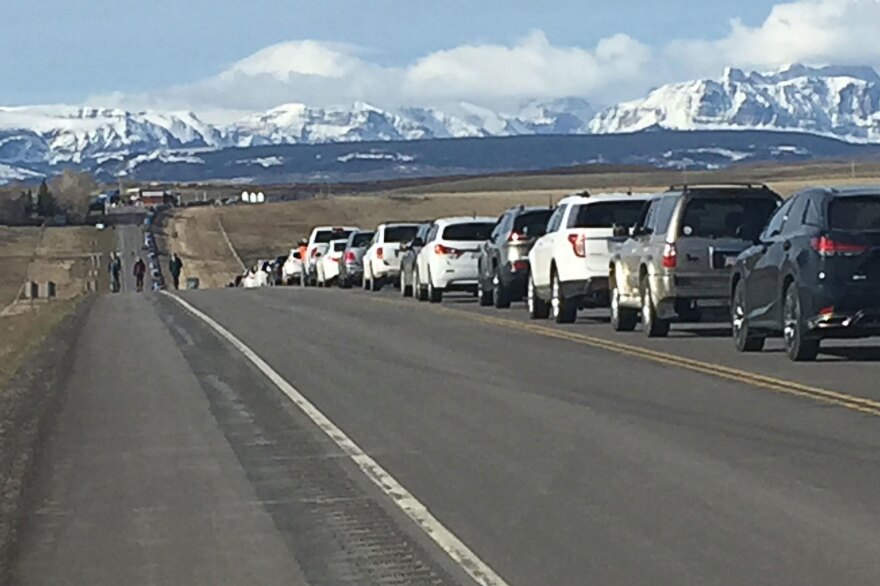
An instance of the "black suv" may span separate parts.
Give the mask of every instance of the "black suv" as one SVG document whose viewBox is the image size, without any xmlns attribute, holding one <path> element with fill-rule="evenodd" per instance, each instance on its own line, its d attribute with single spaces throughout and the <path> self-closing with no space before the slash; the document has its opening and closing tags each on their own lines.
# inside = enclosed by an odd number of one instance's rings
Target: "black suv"
<svg viewBox="0 0 880 586">
<path fill-rule="evenodd" d="M 498 308 L 508 308 L 512 301 L 519 301 L 525 297 L 529 272 L 528 254 L 536 239 L 545 233 L 547 223 L 554 210 L 547 207 L 529 207 L 519 206 L 507 210 L 499 218 L 488 240 L 481 245 L 479 258 L 478 297 L 481 305 L 487 306 L 494 304 Z"/>
<path fill-rule="evenodd" d="M 880 334 L 880 188 L 823 189 L 803 190 L 786 202 L 770 220 L 754 246 L 743 252 L 735 263 L 731 284 L 733 337 L 739 351 L 761 351 L 766 336 L 782 335 L 786 352 L 793 361 L 814 360 L 818 353 L 821 339 L 832 337 L 866 337 Z"/>
</svg>

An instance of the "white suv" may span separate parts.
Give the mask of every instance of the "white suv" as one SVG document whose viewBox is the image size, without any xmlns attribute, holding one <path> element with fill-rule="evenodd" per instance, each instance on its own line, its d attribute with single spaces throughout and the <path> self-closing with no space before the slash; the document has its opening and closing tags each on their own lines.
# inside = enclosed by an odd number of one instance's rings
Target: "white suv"
<svg viewBox="0 0 880 586">
<path fill-rule="evenodd" d="M 339 267 L 348 239 L 331 240 L 328 244 L 328 248 L 318 259 L 316 264 L 317 270 L 316 283 L 318 287 L 328 287 L 335 283 L 339 274 Z"/>
<path fill-rule="evenodd" d="M 313 229 L 309 238 L 306 253 L 306 258 L 302 259 L 305 265 L 306 281 L 309 285 L 315 285 L 317 281 L 317 259 L 327 250 L 329 242 L 333 240 L 343 239 L 347 239 L 350 234 L 358 228 L 354 227 L 344 227 L 320 226 Z"/>
<path fill-rule="evenodd" d="M 416 298 L 422 301 L 440 302 L 444 291 L 460 290 L 476 292 L 479 277 L 478 266 L 480 245 L 487 240 L 494 228 L 497 220 L 492 217 L 454 217 L 437 219 L 429 232 L 425 242 L 416 259 L 413 281 L 413 291 Z"/>
<path fill-rule="evenodd" d="M 397 282 L 400 274 L 401 253 L 400 249 L 401 243 L 409 242 L 417 235 L 419 223 L 384 223 L 377 227 L 373 238 L 363 257 L 363 288 L 376 291 L 380 290 L 386 282 Z"/>
<path fill-rule="evenodd" d="M 558 323 L 574 323 L 579 308 L 605 306 L 608 302 L 608 289 L 609 261 L 614 250 L 626 237 L 629 228 L 635 224 L 644 205 L 652 195 L 598 194 L 593 196 L 583 195 L 570 196 L 561 200 L 548 222 L 545 234 L 538 239 L 529 254 L 530 270 L 527 298 L 529 315 L 534 319 L 551 317 Z"/>
</svg>

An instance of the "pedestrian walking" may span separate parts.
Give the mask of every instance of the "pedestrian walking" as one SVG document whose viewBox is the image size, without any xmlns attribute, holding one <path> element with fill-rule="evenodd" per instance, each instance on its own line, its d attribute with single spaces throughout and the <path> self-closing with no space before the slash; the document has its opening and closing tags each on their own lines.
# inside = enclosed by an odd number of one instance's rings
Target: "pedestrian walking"
<svg viewBox="0 0 880 586">
<path fill-rule="evenodd" d="M 115 252 L 111 252 L 111 258 L 108 269 L 111 275 L 111 291 L 115 293 L 121 290 L 122 261 L 120 256 Z"/>
<path fill-rule="evenodd" d="M 169 270 L 172 277 L 173 285 L 176 291 L 179 289 L 179 285 L 182 269 L 184 265 L 177 253 L 174 253 L 171 258 L 169 262 Z"/>
<path fill-rule="evenodd" d="M 138 258 L 134 265 L 133 273 L 136 280 L 136 289 L 139 293 L 143 291 L 145 274 L 146 274 L 146 265 L 142 259 Z"/>
</svg>

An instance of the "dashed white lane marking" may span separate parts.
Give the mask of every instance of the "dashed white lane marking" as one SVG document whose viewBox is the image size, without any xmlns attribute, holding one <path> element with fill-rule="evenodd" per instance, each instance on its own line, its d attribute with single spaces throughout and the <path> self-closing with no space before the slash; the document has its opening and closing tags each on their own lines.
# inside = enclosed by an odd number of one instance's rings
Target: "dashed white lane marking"
<svg viewBox="0 0 880 586">
<path fill-rule="evenodd" d="M 189 312 L 200 319 L 245 356 L 253 364 L 283 393 L 295 404 L 346 454 L 350 457 L 367 476 L 374 483 L 413 521 L 478 584 L 486 586 L 507 586 L 507 582 L 446 527 L 414 496 L 389 473 L 385 470 L 304 396 L 289 383 L 256 353 L 216 321 L 178 296 L 162 292 Z"/>
</svg>

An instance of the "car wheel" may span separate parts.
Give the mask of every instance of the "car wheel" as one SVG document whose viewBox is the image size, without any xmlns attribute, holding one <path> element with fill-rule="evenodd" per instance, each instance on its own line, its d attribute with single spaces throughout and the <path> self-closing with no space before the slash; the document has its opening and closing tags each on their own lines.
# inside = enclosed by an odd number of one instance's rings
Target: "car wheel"
<svg viewBox="0 0 880 586">
<path fill-rule="evenodd" d="M 643 278 L 641 286 L 641 302 L 642 310 L 641 312 L 643 332 L 648 337 L 664 337 L 669 333 L 670 325 L 669 321 L 658 318 L 651 294 L 649 279 Z"/>
<path fill-rule="evenodd" d="M 483 288 L 483 283 L 481 278 L 478 278 L 477 291 L 477 296 L 479 305 L 485 307 L 493 305 L 493 293 L 491 290 L 487 290 Z"/>
<path fill-rule="evenodd" d="M 530 275 L 527 290 L 527 306 L 529 317 L 532 319 L 545 319 L 549 317 L 550 309 L 549 304 L 540 298 L 537 294 L 533 280 Z"/>
<path fill-rule="evenodd" d="M 820 338 L 809 335 L 804 326 L 798 293 L 796 285 L 792 284 L 786 289 L 784 300 L 783 313 L 783 336 L 785 350 L 791 360 L 796 361 L 810 361 L 815 360 L 818 354 L 820 345 Z"/>
<path fill-rule="evenodd" d="M 413 289 L 414 295 L 417 300 L 421 302 L 427 301 L 427 293 L 422 284 L 420 279 L 420 275 L 417 270 L 414 274 L 414 280 Z"/>
<path fill-rule="evenodd" d="M 577 309 L 576 305 L 562 295 L 561 284 L 557 273 L 554 269 L 551 275 L 551 315 L 554 321 L 559 324 L 564 324 L 576 322 L 577 313 Z"/>
<path fill-rule="evenodd" d="M 442 300 L 442 290 L 434 287 L 432 279 L 429 272 L 428 278 L 427 289 L 427 296 L 428 300 L 432 303 L 440 303 Z"/>
<path fill-rule="evenodd" d="M 365 268 L 362 278 L 362 288 L 366 291 L 371 290 L 371 285 L 369 276 Z"/>
<path fill-rule="evenodd" d="M 638 310 L 621 306 L 620 291 L 617 286 L 616 281 L 612 281 L 610 296 L 610 321 L 613 330 L 619 332 L 626 332 L 633 331 L 638 321 Z"/>
<path fill-rule="evenodd" d="M 765 337 L 751 334 L 746 315 L 745 284 L 740 280 L 735 287 L 733 300 L 731 306 L 731 311 L 732 333 L 736 349 L 740 352 L 760 352 L 763 348 L 765 344 Z"/>
<path fill-rule="evenodd" d="M 493 276 L 493 296 L 494 306 L 498 309 L 506 309 L 510 307 L 511 303 L 511 297 L 510 292 L 507 287 L 504 286 L 498 269 L 496 269 Z"/>
<path fill-rule="evenodd" d="M 376 292 L 380 291 L 382 289 L 383 285 L 382 281 L 374 276 L 370 281 L 370 290 Z"/>
</svg>

